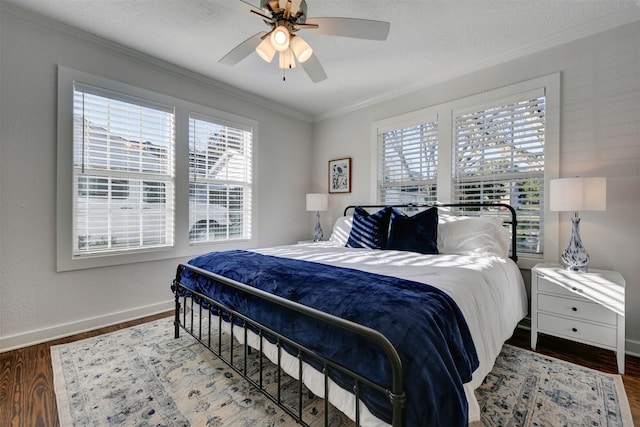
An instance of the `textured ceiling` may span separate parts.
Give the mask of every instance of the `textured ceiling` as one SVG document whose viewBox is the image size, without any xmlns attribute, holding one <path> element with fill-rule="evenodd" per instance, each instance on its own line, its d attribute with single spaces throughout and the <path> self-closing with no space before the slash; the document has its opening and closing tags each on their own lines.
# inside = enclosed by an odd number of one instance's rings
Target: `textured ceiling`
<svg viewBox="0 0 640 427">
<path fill-rule="evenodd" d="M 640 19 L 640 0 L 311 0 L 307 0 L 309 17 L 347 17 L 389 21 L 391 26 L 387 41 L 373 41 L 301 32 L 326 71 L 329 78 L 314 85 L 301 68 L 286 71 L 286 82 L 275 61 L 269 65 L 253 53 L 235 66 L 222 65 L 217 61 L 239 43 L 258 32 L 268 30 L 267 26 L 239 0 L 1 0 L 6 4 L 13 4 L 101 37 L 275 102 L 310 119 L 325 117 L 358 105 L 436 83 L 458 75 L 570 39 Z M 259 0 L 246 0 L 257 5 Z"/>
</svg>

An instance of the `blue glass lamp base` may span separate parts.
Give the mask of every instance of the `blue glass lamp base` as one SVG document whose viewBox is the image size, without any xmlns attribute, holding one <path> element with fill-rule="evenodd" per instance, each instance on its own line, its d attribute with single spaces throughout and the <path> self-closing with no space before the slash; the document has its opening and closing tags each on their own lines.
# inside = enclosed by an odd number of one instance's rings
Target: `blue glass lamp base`
<svg viewBox="0 0 640 427">
<path fill-rule="evenodd" d="M 317 242 L 321 241 L 323 237 L 323 233 L 322 229 L 320 225 L 320 216 L 319 212 L 317 212 L 316 217 L 316 223 L 313 236 L 313 242 Z"/>
<path fill-rule="evenodd" d="M 569 271 L 581 271 L 586 272 L 589 261 L 589 255 L 582 245 L 579 232 L 579 227 L 580 219 L 576 212 L 572 218 L 572 232 L 568 246 L 563 251 L 561 257 L 563 263 Z"/>
</svg>

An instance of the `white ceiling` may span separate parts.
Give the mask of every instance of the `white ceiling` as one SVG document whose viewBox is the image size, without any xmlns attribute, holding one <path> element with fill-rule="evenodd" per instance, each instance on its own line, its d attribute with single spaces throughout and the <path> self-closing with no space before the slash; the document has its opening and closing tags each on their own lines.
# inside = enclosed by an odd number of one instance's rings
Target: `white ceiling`
<svg viewBox="0 0 640 427">
<path fill-rule="evenodd" d="M 220 65 L 217 61 L 244 39 L 269 28 L 239 0 L 0 0 L 6 4 L 13 4 L 101 37 L 275 102 L 312 120 L 333 115 L 357 106 L 436 83 L 537 50 L 640 19 L 640 0 L 307 0 L 309 17 L 347 17 L 388 21 L 391 25 L 388 40 L 373 41 L 301 32 L 326 70 L 329 79 L 314 84 L 300 67 L 286 72 L 286 82 L 275 60 L 270 65 L 253 53 L 235 66 Z M 256 6 L 260 0 L 246 0 Z"/>
</svg>

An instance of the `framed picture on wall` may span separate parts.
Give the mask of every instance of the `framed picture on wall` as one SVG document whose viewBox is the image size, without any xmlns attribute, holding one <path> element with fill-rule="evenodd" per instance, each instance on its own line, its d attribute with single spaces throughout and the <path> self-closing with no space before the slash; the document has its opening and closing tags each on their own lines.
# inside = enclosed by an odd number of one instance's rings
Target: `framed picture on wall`
<svg viewBox="0 0 640 427">
<path fill-rule="evenodd" d="M 330 160 L 328 164 L 329 168 L 329 193 L 351 193 L 351 158 L 343 158 L 341 159 Z"/>
</svg>

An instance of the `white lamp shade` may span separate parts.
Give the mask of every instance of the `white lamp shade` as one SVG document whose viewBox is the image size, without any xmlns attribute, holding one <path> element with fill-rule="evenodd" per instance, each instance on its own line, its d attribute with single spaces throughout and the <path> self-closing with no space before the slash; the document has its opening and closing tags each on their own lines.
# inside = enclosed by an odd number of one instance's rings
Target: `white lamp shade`
<svg viewBox="0 0 640 427">
<path fill-rule="evenodd" d="M 256 47 L 256 51 L 261 58 L 266 61 L 270 63 L 275 55 L 276 51 L 269 38 L 265 37 L 260 44 Z"/>
<path fill-rule="evenodd" d="M 279 25 L 271 32 L 270 39 L 272 44 L 275 49 L 281 52 L 286 50 L 289 46 L 290 42 L 290 34 L 288 29 L 284 25 Z"/>
<path fill-rule="evenodd" d="M 320 193 L 311 193 L 306 195 L 306 211 L 326 211 L 328 208 L 328 194 Z"/>
<path fill-rule="evenodd" d="M 313 53 L 312 49 L 301 37 L 297 36 L 292 36 L 290 43 L 291 48 L 295 54 L 296 57 L 300 63 L 303 63 L 309 59 Z"/>
<path fill-rule="evenodd" d="M 291 69 L 296 67 L 296 64 L 295 59 L 293 53 L 291 49 L 286 50 L 279 53 L 279 68 L 284 69 Z"/>
<path fill-rule="evenodd" d="M 582 177 L 578 178 L 569 178 L 555 179 L 550 181 L 550 210 L 553 211 L 602 211 L 606 210 L 606 178 L 602 177 Z"/>
</svg>

